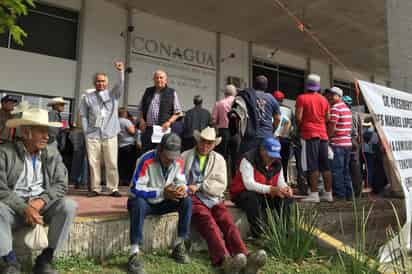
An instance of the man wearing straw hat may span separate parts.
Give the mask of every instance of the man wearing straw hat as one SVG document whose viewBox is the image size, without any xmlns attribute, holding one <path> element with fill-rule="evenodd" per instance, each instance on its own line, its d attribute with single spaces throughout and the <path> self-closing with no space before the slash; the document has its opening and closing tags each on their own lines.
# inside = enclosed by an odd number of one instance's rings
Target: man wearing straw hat
<svg viewBox="0 0 412 274">
<path fill-rule="evenodd" d="M 68 188 L 67 171 L 56 148 L 47 144 L 49 139 L 48 130 L 52 127 L 61 127 L 61 123 L 55 122 L 49 122 L 47 110 L 35 108 L 23 111 L 20 118 L 9 119 L 6 125 L 10 128 L 21 128 L 23 142 L 11 143 L 0 146 L 0 255 L 6 264 L 4 273 L 21 273 L 12 244 L 13 240 L 12 229 L 21 227 L 25 225 L 47 224 L 49 228 L 48 235 L 48 247 L 37 257 L 34 268 L 33 273 L 37 274 L 44 273 L 57 273 L 52 266 L 52 262 L 55 252 L 61 249 L 68 236 L 70 226 L 75 216 L 77 206 L 76 203 L 64 197 Z"/>
<path fill-rule="evenodd" d="M 49 113 L 49 121 L 52 122 L 62 122 L 62 119 L 61 114 L 64 110 L 65 105 L 66 103 L 62 97 L 58 97 L 51 99 L 49 103 L 47 105 L 51 107 L 52 109 Z M 63 129 L 61 128 L 50 128 L 49 131 L 49 144 L 56 144 L 60 152 L 63 149 L 62 138 Z"/>
<path fill-rule="evenodd" d="M 3 143 L 12 141 L 14 136 L 13 136 L 14 131 L 6 127 L 6 121 L 14 117 L 12 112 L 19 101 L 19 97 L 15 95 L 7 95 L 1 98 L 0 120 L 0 143 Z"/>
<path fill-rule="evenodd" d="M 266 261 L 266 253 L 262 250 L 255 253 L 250 253 L 241 238 L 240 233 L 224 203 L 224 192 L 227 186 L 227 172 L 225 159 L 218 153 L 212 150 L 221 142 L 222 138 L 216 136 L 215 128 L 207 127 L 200 132 L 196 129 L 193 134 L 196 141 L 196 145 L 193 149 L 185 151 L 182 156 L 185 163 L 185 174 L 189 184 L 189 191 L 192 197 L 192 223 L 196 229 L 206 241 L 208 245 L 209 256 L 214 266 L 221 266 L 224 273 L 252 273 L 257 273 L 258 269 L 264 265 Z"/>
</svg>

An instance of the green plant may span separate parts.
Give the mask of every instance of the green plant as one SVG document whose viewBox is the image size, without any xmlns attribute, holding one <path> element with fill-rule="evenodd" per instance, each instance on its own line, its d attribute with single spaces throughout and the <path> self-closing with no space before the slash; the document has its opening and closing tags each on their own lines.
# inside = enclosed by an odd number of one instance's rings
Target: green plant
<svg viewBox="0 0 412 274">
<path fill-rule="evenodd" d="M 290 208 L 290 210 L 285 210 L 281 208 L 280 212 L 275 211 L 267 207 L 265 211 L 266 222 L 262 223 L 261 225 L 265 248 L 272 255 L 278 258 L 290 259 L 298 263 L 303 261 L 304 259 L 313 257 L 316 253 L 315 243 L 316 237 L 313 232 L 315 231 L 318 218 L 318 214 L 316 210 L 311 210 L 300 208 L 298 204 L 294 203 Z"/>
<path fill-rule="evenodd" d="M 367 210 L 364 205 L 359 212 L 358 209 L 358 202 L 355 197 L 352 204 L 354 225 L 355 225 L 354 230 L 355 240 L 353 248 L 348 248 L 345 251 L 345 255 L 338 251 L 338 256 L 340 265 L 339 267 L 344 273 L 361 274 L 372 274 L 379 273 L 380 265 L 376 259 L 376 255 L 373 251 L 376 249 L 373 244 L 366 245 L 369 243 L 367 235 L 368 235 L 368 223 L 374 206 L 370 206 Z"/>
<path fill-rule="evenodd" d="M 23 38 L 27 37 L 27 33 L 23 29 L 17 25 L 17 18 L 20 16 L 24 16 L 28 14 L 28 7 L 34 7 L 34 0 L 0 0 L 0 33 L 4 33 L 9 30 L 13 39 L 17 44 L 22 45 L 23 43 Z"/>
<path fill-rule="evenodd" d="M 403 233 L 404 233 L 400 221 L 398 213 L 395 207 L 391 201 L 391 205 L 396 219 L 396 233 L 391 226 L 386 230 L 388 242 L 386 246 L 388 247 L 390 256 L 390 264 L 393 272 L 397 274 L 406 274 L 412 272 L 412 264 L 408 255 L 407 245 L 404 240 Z"/>
</svg>

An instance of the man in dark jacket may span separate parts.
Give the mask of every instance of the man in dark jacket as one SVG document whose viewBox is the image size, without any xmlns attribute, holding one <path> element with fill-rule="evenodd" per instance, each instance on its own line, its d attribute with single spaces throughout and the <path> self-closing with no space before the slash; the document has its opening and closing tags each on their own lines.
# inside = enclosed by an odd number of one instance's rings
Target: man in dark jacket
<svg viewBox="0 0 412 274">
<path fill-rule="evenodd" d="M 251 231 L 251 236 L 256 237 L 260 235 L 262 222 L 265 218 L 264 213 L 267 206 L 273 209 L 277 210 L 278 214 L 283 213 L 288 214 L 288 210 L 293 193 L 291 188 L 287 185 L 283 176 L 280 152 L 281 148 L 279 141 L 273 137 L 267 137 L 260 143 L 259 147 L 244 154 L 240 162 L 239 168 L 230 185 L 230 194 L 233 202 L 246 213 Z"/>
<path fill-rule="evenodd" d="M 5 144 L 0 147 L 0 255 L 6 264 L 4 273 L 13 274 L 21 273 L 19 265 L 12 247 L 13 240 L 12 229 L 21 227 L 25 224 L 32 226 L 45 224 L 49 225 L 48 238 L 48 247 L 37 257 L 34 268 L 33 273 L 38 274 L 50 274 L 57 273 L 51 264 L 55 252 L 62 248 L 68 236 L 70 226 L 75 216 L 77 206 L 75 202 L 64 198 L 68 187 L 67 172 L 60 155 L 56 148 L 47 144 L 49 138 L 48 131 L 49 127 L 61 127 L 61 123 L 48 121 L 48 111 L 40 109 L 30 109 L 23 112 L 21 118 L 9 120 L 6 124 L 9 128 L 21 127 L 23 141 L 15 144 Z"/>
<path fill-rule="evenodd" d="M 62 97 L 57 97 L 52 99 L 51 99 L 48 105 L 52 108 L 49 112 L 49 121 L 54 122 L 61 122 L 63 121 L 61 115 L 62 112 L 64 112 L 65 105 L 66 103 Z M 56 146 L 60 152 L 61 151 L 62 151 L 64 147 L 64 138 L 63 133 L 64 135 L 63 129 L 65 128 L 50 128 L 49 131 L 49 144 L 57 145 Z"/>
<path fill-rule="evenodd" d="M 178 118 L 182 110 L 176 91 L 167 85 L 167 74 L 163 71 L 159 70 L 154 73 L 153 81 L 155 85 L 146 89 L 138 107 L 139 127 L 142 133 L 141 139 L 142 143 L 142 151 L 143 153 L 156 147 L 156 144 L 152 143 L 151 139 L 153 132 L 153 126 L 157 125 L 162 127 L 164 131 L 168 130 L 171 126 Z"/>
<path fill-rule="evenodd" d="M 189 150 L 189 149 L 193 148 L 196 143 L 192 133 L 196 130 L 200 131 L 202 130 L 211 124 L 211 116 L 210 112 L 202 107 L 203 99 L 200 95 L 196 95 L 193 100 L 194 106 L 193 108 L 186 112 L 184 119 L 184 125 L 182 145 L 183 151 Z"/>
</svg>

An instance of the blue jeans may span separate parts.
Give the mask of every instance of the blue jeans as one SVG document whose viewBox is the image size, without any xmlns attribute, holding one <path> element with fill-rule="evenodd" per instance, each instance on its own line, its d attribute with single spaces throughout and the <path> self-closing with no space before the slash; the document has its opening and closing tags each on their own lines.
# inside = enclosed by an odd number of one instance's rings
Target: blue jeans
<svg viewBox="0 0 412 274">
<path fill-rule="evenodd" d="M 340 198 L 352 198 L 352 191 L 353 193 L 352 185 L 350 169 L 351 147 L 346 147 L 332 146 L 333 152 L 334 152 L 334 156 L 332 168 L 333 182 L 333 192 L 335 197 Z"/>
<path fill-rule="evenodd" d="M 143 245 L 143 234 L 144 218 L 148 215 L 162 215 L 168 213 L 177 211 L 179 215 L 178 226 L 178 237 L 187 239 L 189 235 L 192 212 L 192 201 L 190 197 L 183 198 L 178 201 L 165 200 L 157 204 L 150 204 L 144 199 L 139 197 L 137 198 L 129 198 L 127 204 L 130 220 L 130 240 L 132 245 L 135 244 Z"/>
</svg>

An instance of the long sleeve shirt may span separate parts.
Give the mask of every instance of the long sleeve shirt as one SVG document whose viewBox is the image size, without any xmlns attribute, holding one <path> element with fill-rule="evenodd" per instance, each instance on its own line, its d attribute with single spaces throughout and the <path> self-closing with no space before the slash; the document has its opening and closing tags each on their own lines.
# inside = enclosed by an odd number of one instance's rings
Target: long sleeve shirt
<svg viewBox="0 0 412 274">
<path fill-rule="evenodd" d="M 124 89 L 124 71 L 119 71 L 119 83 L 114 86 L 111 90 L 96 91 L 86 94 L 83 98 L 80 104 L 80 117 L 81 115 L 83 129 L 87 137 L 91 139 L 108 139 L 116 136 L 120 132 L 120 128 L 118 114 L 119 101 Z"/>
</svg>

